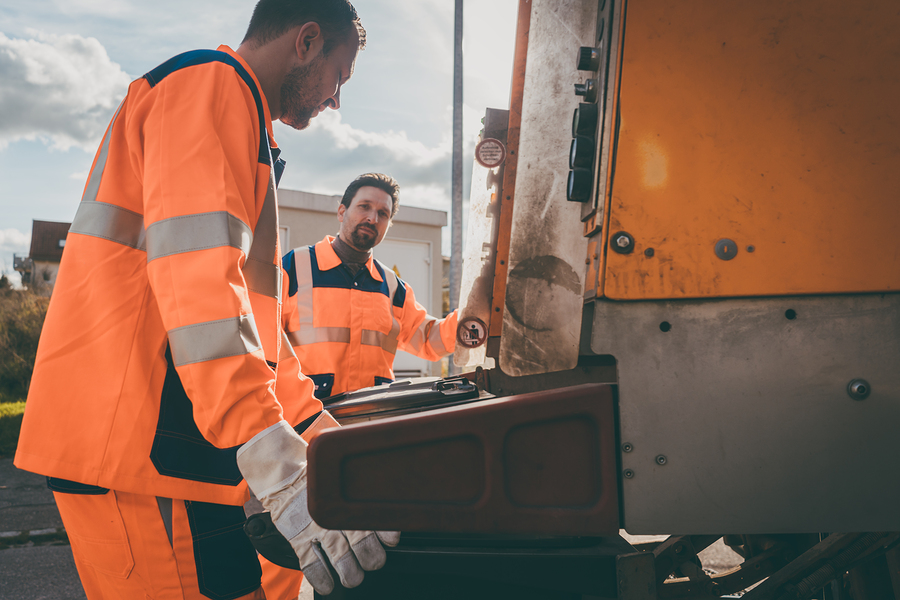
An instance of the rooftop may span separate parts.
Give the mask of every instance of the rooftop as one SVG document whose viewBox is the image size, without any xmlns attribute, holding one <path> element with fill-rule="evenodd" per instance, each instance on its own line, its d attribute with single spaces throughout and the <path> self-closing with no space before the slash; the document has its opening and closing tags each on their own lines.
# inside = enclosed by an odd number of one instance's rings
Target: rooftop
<svg viewBox="0 0 900 600">
<path fill-rule="evenodd" d="M 33 226 L 30 253 L 30 259 L 38 261 L 60 262 L 67 234 L 71 224 L 67 222 L 57 222 L 33 220 Z"/>
</svg>

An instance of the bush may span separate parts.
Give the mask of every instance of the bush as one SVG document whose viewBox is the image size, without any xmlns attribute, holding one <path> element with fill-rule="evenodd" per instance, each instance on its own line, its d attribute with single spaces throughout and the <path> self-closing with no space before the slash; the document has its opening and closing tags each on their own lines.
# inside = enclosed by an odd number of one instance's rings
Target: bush
<svg viewBox="0 0 900 600">
<path fill-rule="evenodd" d="M 25 407 L 25 401 L 18 402 L 9 402 L 0 404 L 0 458 L 9 458 L 14 455 L 16 448 Z"/>
<path fill-rule="evenodd" d="M 27 394 L 31 379 L 39 337 L 46 313 L 49 299 L 35 294 L 27 290 L 15 290 L 0 284 L 0 402 L 7 402 L 24 398 Z"/>
</svg>

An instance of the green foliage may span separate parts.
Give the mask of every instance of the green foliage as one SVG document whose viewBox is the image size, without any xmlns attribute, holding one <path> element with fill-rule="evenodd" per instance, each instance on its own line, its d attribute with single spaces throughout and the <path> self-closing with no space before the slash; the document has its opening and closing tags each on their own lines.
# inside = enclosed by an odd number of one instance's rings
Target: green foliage
<svg viewBox="0 0 900 600">
<path fill-rule="evenodd" d="M 23 399 L 27 394 L 33 370 L 38 341 L 45 317 L 49 299 L 25 290 L 15 290 L 8 286 L 0 285 L 0 402 Z"/>
<path fill-rule="evenodd" d="M 9 402 L 0 404 L 0 458 L 8 458 L 13 456 L 15 452 L 25 408 L 25 401 L 18 402 Z"/>
</svg>

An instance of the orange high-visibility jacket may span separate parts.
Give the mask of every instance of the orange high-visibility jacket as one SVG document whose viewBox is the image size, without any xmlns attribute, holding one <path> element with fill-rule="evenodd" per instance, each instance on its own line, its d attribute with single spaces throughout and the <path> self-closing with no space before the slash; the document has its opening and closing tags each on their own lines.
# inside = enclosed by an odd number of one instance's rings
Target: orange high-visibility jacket
<svg viewBox="0 0 900 600">
<path fill-rule="evenodd" d="M 393 357 L 398 348 L 432 361 L 454 351 L 457 325 L 456 310 L 442 320 L 433 317 L 416 301 L 413 289 L 389 268 L 371 257 L 355 276 L 345 269 L 331 245 L 334 237 L 327 237 L 313 246 L 297 248 L 284 255 L 283 266 L 288 275 L 289 287 L 283 319 L 287 336 L 300 360 L 304 374 L 315 381 L 317 398 L 393 381 Z"/>
<path fill-rule="evenodd" d="M 196 51 L 177 56 L 131 84 L 104 137 L 69 234 L 39 346 L 15 463 L 19 468 L 78 483 L 142 494 L 228 504 L 243 503 L 247 491 L 235 461 L 237 447 L 284 417 L 294 426 L 322 409 L 313 396 L 314 383 L 299 374 L 299 364 L 280 328 L 283 282 L 278 243 L 276 179 L 284 165 L 273 142 L 268 107 L 256 77 L 238 55 L 223 45 L 218 51 Z M 277 398 L 291 398 L 284 412 Z"/>
</svg>

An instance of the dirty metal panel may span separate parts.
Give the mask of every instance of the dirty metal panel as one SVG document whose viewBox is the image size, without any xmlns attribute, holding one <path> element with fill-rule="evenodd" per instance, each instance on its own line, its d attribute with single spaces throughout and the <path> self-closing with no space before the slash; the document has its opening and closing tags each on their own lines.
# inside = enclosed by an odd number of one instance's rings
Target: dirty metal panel
<svg viewBox="0 0 900 600">
<path fill-rule="evenodd" d="M 636 242 L 631 253 L 608 252 L 603 296 L 616 299 L 653 299 L 895 291 L 900 289 L 900 255 L 896 233 L 900 227 L 900 120 L 897 115 L 900 80 L 900 16 L 895 0 L 849 3 L 842 0 L 762 0 L 755 2 L 732 0 L 650 0 L 628 3 L 620 98 L 621 122 L 617 145 L 607 247 L 619 230 L 631 234 Z M 728 261 L 716 256 L 715 245 L 722 239 L 732 240 L 737 251 Z"/>
<path fill-rule="evenodd" d="M 579 99 L 574 93 L 574 83 L 583 83 L 586 75 L 576 69 L 578 48 L 594 44 L 597 3 L 572 0 L 535 0 L 532 7 L 516 180 L 516 196 L 512 219 L 508 272 L 500 352 L 500 367 L 507 374 L 516 376 L 572 369 L 577 363 L 581 320 L 571 318 L 581 312 L 587 241 L 582 235 L 581 206 L 568 201 L 566 192 L 572 116 Z"/>
<path fill-rule="evenodd" d="M 618 361 L 620 430 L 624 528 L 632 534 L 900 531 L 900 435 L 900 294 L 817 297 L 629 302 L 595 301 L 591 347 L 594 352 L 614 355 Z M 847 387 L 855 379 L 865 380 L 870 393 L 865 399 L 853 399 Z"/>
<path fill-rule="evenodd" d="M 468 222 L 462 269 L 458 323 L 463 324 L 475 319 L 487 328 L 490 322 L 501 202 L 498 195 L 503 179 L 504 164 L 489 170 L 476 161 L 473 165 L 468 214 Z M 482 139 L 496 139 L 506 144 L 509 111 L 487 108 Z M 471 368 L 484 365 L 486 356 L 486 343 L 476 347 L 470 347 L 458 342 L 454 354 L 454 364 L 461 367 Z"/>
<path fill-rule="evenodd" d="M 435 410 L 332 429 L 321 433 L 309 447 L 309 507 L 315 521 L 327 528 L 541 535 L 616 535 L 619 528 L 613 387 L 601 384 L 589 384 Z"/>
</svg>

